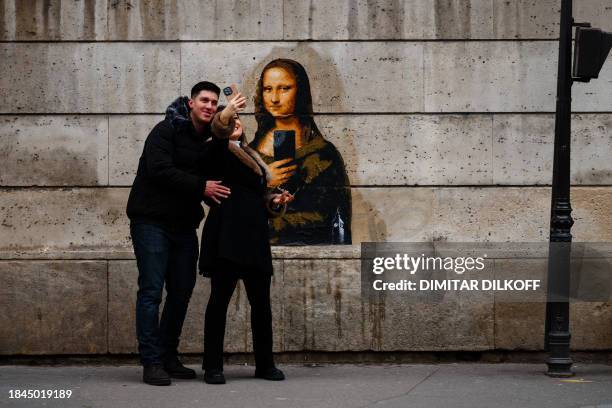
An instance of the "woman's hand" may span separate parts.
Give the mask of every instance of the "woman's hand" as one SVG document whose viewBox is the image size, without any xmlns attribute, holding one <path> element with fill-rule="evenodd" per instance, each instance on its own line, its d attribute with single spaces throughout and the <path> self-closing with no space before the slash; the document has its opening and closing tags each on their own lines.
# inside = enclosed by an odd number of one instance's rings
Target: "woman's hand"
<svg viewBox="0 0 612 408">
<path fill-rule="evenodd" d="M 288 158 L 283 160 L 275 161 L 268 165 L 271 174 L 271 178 L 268 184 L 268 188 L 274 188 L 284 184 L 293 176 L 298 165 L 294 165 L 283 167 L 286 164 L 292 161 L 294 159 Z"/>
<path fill-rule="evenodd" d="M 241 112 L 245 109 L 246 103 L 246 97 L 242 96 L 241 93 L 237 93 L 235 97 L 230 101 L 229 101 L 227 105 L 223 110 L 220 115 L 220 119 L 222 123 L 226 125 L 230 123 L 231 118 L 235 115 Z"/>
</svg>

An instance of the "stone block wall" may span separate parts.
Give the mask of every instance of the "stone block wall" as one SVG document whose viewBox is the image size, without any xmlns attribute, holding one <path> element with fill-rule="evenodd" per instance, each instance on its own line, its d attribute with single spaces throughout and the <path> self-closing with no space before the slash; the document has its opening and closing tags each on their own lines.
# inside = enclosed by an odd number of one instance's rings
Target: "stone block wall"
<svg viewBox="0 0 612 408">
<path fill-rule="evenodd" d="M 547 240 L 552 166 L 559 10 L 559 0 L 327 0 L 179 0 L 169 1 L 147 0 L 0 0 L 0 326 L 0 355 L 135 353 L 134 319 L 136 272 L 124 208 L 145 136 L 175 97 L 186 94 L 194 83 L 205 78 L 223 85 L 235 81 L 251 101 L 262 66 L 278 56 L 302 62 L 311 78 L 315 118 L 324 136 L 335 144 L 344 159 L 353 191 L 353 247 L 274 247 L 273 300 L 275 351 L 366 351 L 541 350 L 543 345 L 544 305 L 500 303 L 486 295 L 439 305 L 418 305 L 392 301 L 372 305 L 360 294 L 359 243 L 366 241 L 467 241 L 518 242 Z M 573 86 L 572 182 L 573 234 L 576 241 L 612 241 L 612 62 L 609 58 L 597 81 Z M 576 350 L 612 349 L 612 303 L 572 304 L 572 347 Z M 243 288 L 239 288 L 230 307 L 226 350 L 239 353 L 251 349 L 248 303 Z M 201 353 L 203 317 L 209 286 L 202 278 L 194 294 L 181 346 L 183 352 Z M 574 19 L 612 31 L 612 6 L 608 0 L 574 0 Z M 255 131 L 252 103 L 244 116 L 247 131 Z M 495 268 L 525 267 L 496 261 Z"/>
</svg>

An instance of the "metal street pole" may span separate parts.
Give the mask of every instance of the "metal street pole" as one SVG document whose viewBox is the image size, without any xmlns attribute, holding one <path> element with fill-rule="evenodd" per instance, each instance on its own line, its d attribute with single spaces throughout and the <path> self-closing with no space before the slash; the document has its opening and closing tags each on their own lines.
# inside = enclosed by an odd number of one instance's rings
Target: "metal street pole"
<svg viewBox="0 0 612 408">
<path fill-rule="evenodd" d="M 549 352 L 547 375 L 555 377 L 572 377 L 572 361 L 570 356 L 569 305 L 571 235 L 570 231 L 573 224 L 570 201 L 570 155 L 571 121 L 571 94 L 572 78 L 571 74 L 572 52 L 572 0 L 562 0 L 561 12 L 556 109 L 551 211 L 548 269 L 548 291 L 546 311 L 545 346 Z"/>
</svg>

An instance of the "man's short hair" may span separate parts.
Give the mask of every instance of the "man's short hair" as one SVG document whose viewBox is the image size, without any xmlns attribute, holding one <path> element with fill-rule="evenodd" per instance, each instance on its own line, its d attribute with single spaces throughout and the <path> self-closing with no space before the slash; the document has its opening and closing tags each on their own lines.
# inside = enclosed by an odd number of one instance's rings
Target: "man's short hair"
<svg viewBox="0 0 612 408">
<path fill-rule="evenodd" d="M 205 81 L 201 81 L 194 85 L 191 90 L 191 98 L 193 98 L 198 95 L 201 91 L 210 91 L 216 93 L 218 97 L 220 93 L 220 88 L 215 84 L 211 82 Z"/>
</svg>

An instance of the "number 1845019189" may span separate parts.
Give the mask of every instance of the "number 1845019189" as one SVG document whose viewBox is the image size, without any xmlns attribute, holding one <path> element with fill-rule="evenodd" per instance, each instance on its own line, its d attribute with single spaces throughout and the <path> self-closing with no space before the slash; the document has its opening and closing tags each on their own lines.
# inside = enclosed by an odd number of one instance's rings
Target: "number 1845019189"
<svg viewBox="0 0 612 408">
<path fill-rule="evenodd" d="M 45 389 L 41 390 L 37 389 L 34 390 L 30 389 L 17 389 L 13 390 L 9 390 L 9 398 L 14 399 L 65 399 L 70 398 L 72 394 L 72 390 L 56 389 Z"/>
</svg>

